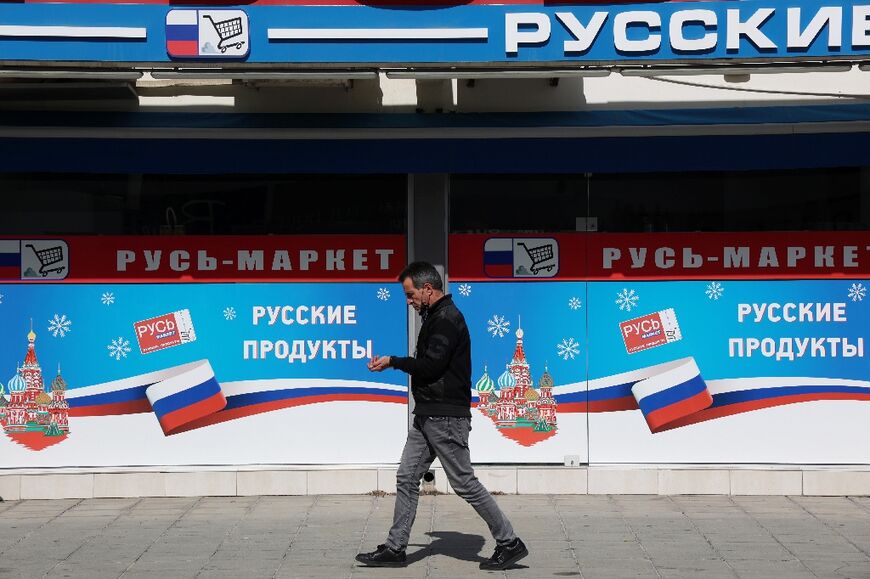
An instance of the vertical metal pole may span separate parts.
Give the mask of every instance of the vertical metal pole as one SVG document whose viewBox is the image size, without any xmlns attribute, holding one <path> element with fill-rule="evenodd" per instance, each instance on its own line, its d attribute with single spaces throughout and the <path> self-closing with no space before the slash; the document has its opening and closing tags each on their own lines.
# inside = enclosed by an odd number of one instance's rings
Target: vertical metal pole
<svg viewBox="0 0 870 579">
<path fill-rule="evenodd" d="M 410 174 L 408 180 L 408 261 L 427 261 L 433 264 L 445 280 L 445 292 L 447 289 L 447 241 L 449 212 L 448 208 L 449 174 Z M 416 346 L 416 340 L 421 322 L 415 311 L 408 307 L 408 322 L 409 352 L 414 353 Z M 409 412 L 413 410 L 413 398 L 409 402 Z M 409 414 L 409 426 L 412 419 Z"/>
</svg>

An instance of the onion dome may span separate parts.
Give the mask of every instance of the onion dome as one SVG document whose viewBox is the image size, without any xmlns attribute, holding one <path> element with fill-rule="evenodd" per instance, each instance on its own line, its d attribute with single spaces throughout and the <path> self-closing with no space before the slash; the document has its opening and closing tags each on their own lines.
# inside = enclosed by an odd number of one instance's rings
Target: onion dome
<svg viewBox="0 0 870 579">
<path fill-rule="evenodd" d="M 488 375 L 486 367 L 483 375 L 477 383 L 476 382 L 475 389 L 479 392 L 493 392 L 495 388 L 495 384 L 491 377 Z"/>
<path fill-rule="evenodd" d="M 25 380 L 20 374 L 16 373 L 9 381 L 7 385 L 10 393 L 17 392 L 22 392 L 26 390 L 27 385 Z"/>
<path fill-rule="evenodd" d="M 509 370 L 505 370 L 498 379 L 498 384 L 501 389 L 509 389 L 515 387 L 516 383 L 516 379 L 510 374 Z"/>
<path fill-rule="evenodd" d="M 540 396 L 534 388 L 528 388 L 525 393 L 525 399 L 528 401 L 535 401 L 539 400 Z"/>
<path fill-rule="evenodd" d="M 51 385 L 52 391 L 65 391 L 67 388 L 67 384 L 59 372 L 57 376 L 52 382 Z"/>
<path fill-rule="evenodd" d="M 553 377 L 549 374 L 548 369 L 545 368 L 545 370 L 541 377 L 539 381 L 539 387 L 544 388 L 552 388 L 554 385 Z"/>
<path fill-rule="evenodd" d="M 42 405 L 47 405 L 51 404 L 52 400 L 51 396 L 47 392 L 43 391 L 36 397 L 37 404 Z"/>
</svg>

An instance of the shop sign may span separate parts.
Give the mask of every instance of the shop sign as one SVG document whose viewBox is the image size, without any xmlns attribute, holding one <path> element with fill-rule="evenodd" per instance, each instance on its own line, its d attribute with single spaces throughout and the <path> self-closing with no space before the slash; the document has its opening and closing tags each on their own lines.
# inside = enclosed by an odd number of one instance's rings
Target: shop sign
<svg viewBox="0 0 870 579">
<path fill-rule="evenodd" d="M 239 8 L 180 9 L 165 5 L 79 4 L 5 4 L 0 7 L 0 48 L 6 61 L 77 61 L 143 63 L 199 61 L 203 59 L 278 64 L 372 66 L 383 64 L 472 66 L 476 64 L 522 65 L 652 63 L 658 62 L 799 60 L 826 58 L 860 58 L 870 54 L 870 4 L 856 0 L 791 0 L 785 3 L 762 0 L 747 0 L 739 2 L 676 2 L 637 4 L 481 4 L 441 6 L 296 5 L 255 4 Z"/>
<path fill-rule="evenodd" d="M 181 282 L 204 281 L 383 280 L 394 280 L 405 264 L 406 237 L 402 235 L 331 235 L 327 236 L 79 236 L 60 239 L 34 238 L 0 239 L 0 280 L 37 282 L 103 280 Z"/>
<path fill-rule="evenodd" d="M 543 278 L 567 280 L 594 279 L 695 279 L 764 278 L 865 277 L 870 274 L 870 235 L 866 232 L 822 231 L 816 232 L 717 232 L 695 233 L 565 233 L 545 235 L 526 234 L 521 238 L 514 234 L 455 234 L 450 236 L 449 260 L 452 277 L 461 279 L 534 281 Z"/>
</svg>

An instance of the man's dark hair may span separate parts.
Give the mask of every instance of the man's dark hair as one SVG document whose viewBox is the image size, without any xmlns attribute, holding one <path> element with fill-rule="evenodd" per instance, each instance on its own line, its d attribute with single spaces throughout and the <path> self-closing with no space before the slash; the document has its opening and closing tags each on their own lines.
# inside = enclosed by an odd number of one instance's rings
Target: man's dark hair
<svg viewBox="0 0 870 579">
<path fill-rule="evenodd" d="M 406 278 L 411 278 L 413 286 L 418 289 L 422 288 L 427 282 L 436 290 L 443 291 L 443 282 L 441 277 L 436 268 L 430 263 L 421 261 L 417 261 L 410 264 L 399 274 L 398 281 L 403 283 Z"/>
</svg>

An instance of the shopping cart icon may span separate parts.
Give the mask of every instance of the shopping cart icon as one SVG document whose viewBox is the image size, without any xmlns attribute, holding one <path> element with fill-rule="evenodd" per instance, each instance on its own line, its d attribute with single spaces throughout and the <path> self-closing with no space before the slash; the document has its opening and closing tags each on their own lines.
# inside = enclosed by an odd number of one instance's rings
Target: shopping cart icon
<svg viewBox="0 0 870 579">
<path fill-rule="evenodd" d="M 66 265 L 56 265 L 65 263 L 62 246 L 56 246 L 43 249 L 37 249 L 31 244 L 26 244 L 26 247 L 30 248 L 35 254 L 40 264 L 39 272 L 43 277 L 47 277 L 49 273 L 55 272 L 59 274 L 66 270 Z"/>
<path fill-rule="evenodd" d="M 554 248 L 552 243 L 548 243 L 544 245 L 529 248 L 524 242 L 517 242 L 517 245 L 523 247 L 532 263 L 530 269 L 531 273 L 536 276 L 539 271 L 545 270 L 549 272 L 555 267 L 555 263 L 544 265 L 545 263 L 554 259 Z"/>
<path fill-rule="evenodd" d="M 243 35 L 244 31 L 241 17 L 234 17 L 219 21 L 215 21 L 210 14 L 206 14 L 202 17 L 209 20 L 217 33 L 220 39 L 217 47 L 222 53 L 226 53 L 227 49 L 233 47 L 239 50 L 245 43 L 244 39 L 233 42 L 231 40 Z M 225 45 L 226 41 L 231 41 Z"/>
</svg>

